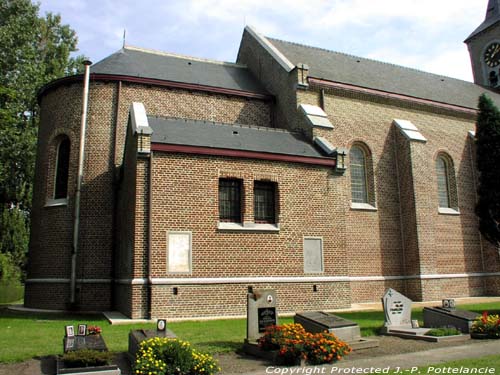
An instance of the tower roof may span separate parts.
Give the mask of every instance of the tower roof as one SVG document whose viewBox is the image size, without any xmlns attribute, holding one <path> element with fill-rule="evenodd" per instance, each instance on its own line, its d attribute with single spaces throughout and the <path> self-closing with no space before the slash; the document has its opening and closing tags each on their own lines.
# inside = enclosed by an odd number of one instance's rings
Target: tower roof
<svg viewBox="0 0 500 375">
<path fill-rule="evenodd" d="M 489 0 L 487 9 L 485 19 L 478 28 L 473 31 L 468 37 L 465 41 L 466 43 L 475 36 L 480 33 L 484 31 L 495 24 L 500 21 L 500 0 Z"/>
</svg>

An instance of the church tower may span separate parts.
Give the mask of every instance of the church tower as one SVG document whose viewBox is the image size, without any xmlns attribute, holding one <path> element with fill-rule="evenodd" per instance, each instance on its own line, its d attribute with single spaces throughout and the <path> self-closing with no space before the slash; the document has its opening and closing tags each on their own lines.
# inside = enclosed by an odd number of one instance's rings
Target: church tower
<svg viewBox="0 0 500 375">
<path fill-rule="evenodd" d="M 471 60 L 474 79 L 474 83 L 485 86 L 500 89 L 500 0 L 489 0 L 486 15 L 484 20 L 476 30 L 475 29 L 464 42 L 467 44 Z"/>
</svg>

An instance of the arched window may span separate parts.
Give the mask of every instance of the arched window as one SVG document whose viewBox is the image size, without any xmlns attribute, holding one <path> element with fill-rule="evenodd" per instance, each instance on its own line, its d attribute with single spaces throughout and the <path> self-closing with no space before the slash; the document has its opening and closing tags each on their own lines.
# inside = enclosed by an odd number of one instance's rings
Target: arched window
<svg viewBox="0 0 500 375">
<path fill-rule="evenodd" d="M 68 188 L 69 163 L 70 155 L 70 142 L 69 138 L 65 136 L 61 140 L 58 145 L 57 150 L 56 162 L 55 169 L 55 178 L 54 195 L 54 199 L 60 199 L 67 198 Z"/>
<path fill-rule="evenodd" d="M 450 168 L 448 162 L 444 156 L 440 155 L 436 160 L 437 187 L 438 191 L 438 195 L 439 207 L 449 208 L 451 207 L 450 202 L 450 180 L 449 182 Z"/>
<path fill-rule="evenodd" d="M 353 203 L 369 203 L 367 180 L 366 155 L 364 150 L 356 145 L 351 148 L 349 156 L 350 160 L 351 188 L 351 199 Z"/>
<path fill-rule="evenodd" d="M 437 188 L 439 212 L 446 214 L 455 214 L 459 213 L 458 196 L 457 184 L 453 161 L 449 155 L 441 152 L 436 158 L 436 168 Z"/>
</svg>

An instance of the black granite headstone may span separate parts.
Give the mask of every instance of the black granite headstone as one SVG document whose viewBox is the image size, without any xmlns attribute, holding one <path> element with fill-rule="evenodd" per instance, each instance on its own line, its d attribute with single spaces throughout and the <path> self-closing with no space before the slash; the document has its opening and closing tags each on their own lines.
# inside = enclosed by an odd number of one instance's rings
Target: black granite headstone
<svg viewBox="0 0 500 375">
<path fill-rule="evenodd" d="M 469 333 L 472 324 L 479 314 L 470 311 L 462 310 L 458 310 L 453 308 L 435 307 L 425 307 L 423 311 L 424 325 L 427 327 L 454 327 L 465 333 Z"/>
<path fill-rule="evenodd" d="M 258 308 L 258 324 L 259 332 L 264 332 L 268 326 L 275 325 L 276 325 L 277 321 L 276 316 L 276 311 L 275 307 L 268 307 L 264 308 Z"/>
<path fill-rule="evenodd" d="M 63 342 L 64 352 L 66 353 L 71 351 L 86 350 L 108 351 L 107 347 L 101 335 L 89 335 L 87 336 L 64 337 Z"/>
</svg>

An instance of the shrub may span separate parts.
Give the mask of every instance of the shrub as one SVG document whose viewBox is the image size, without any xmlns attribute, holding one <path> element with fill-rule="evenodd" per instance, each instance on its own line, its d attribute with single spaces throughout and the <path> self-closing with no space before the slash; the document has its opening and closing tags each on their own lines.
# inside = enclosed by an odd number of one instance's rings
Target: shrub
<svg viewBox="0 0 500 375">
<path fill-rule="evenodd" d="M 300 324 L 286 324 L 281 326 L 271 326 L 267 328 L 263 336 L 258 340 L 259 346 L 262 350 L 279 350 L 279 355 L 285 358 L 285 363 L 294 363 L 296 359 L 301 358 L 306 360 L 309 364 L 314 365 L 326 363 L 331 363 L 340 359 L 352 350 L 348 345 L 337 338 L 334 334 L 326 332 L 314 334 L 306 332 Z"/>
<path fill-rule="evenodd" d="M 435 328 L 430 330 L 425 333 L 425 335 L 429 336 L 440 337 L 458 335 L 462 334 L 459 330 L 453 327 L 449 327 L 447 328 Z"/>
<path fill-rule="evenodd" d="M 86 367 L 109 365 L 113 357 L 111 353 L 107 352 L 92 350 L 79 350 L 67 353 L 62 356 L 62 360 L 67 368 Z"/>
<path fill-rule="evenodd" d="M 200 374 L 212 375 L 216 373 L 220 370 L 216 362 L 210 355 L 201 353 L 192 348 L 189 343 L 177 339 L 163 338 L 156 337 L 141 342 L 134 366 L 134 374 L 139 375 L 147 375 L 151 374 L 160 375 L 202 375 Z"/>
<path fill-rule="evenodd" d="M 21 300 L 24 294 L 24 287 L 19 282 L 11 281 L 4 282 L 0 281 L 0 304 L 7 303 L 15 302 Z"/>
<path fill-rule="evenodd" d="M 486 311 L 474 321 L 471 327 L 471 333 L 481 333 L 485 334 L 489 337 L 494 338 L 500 338 L 500 319 L 499 315 L 489 315 Z"/>
</svg>

